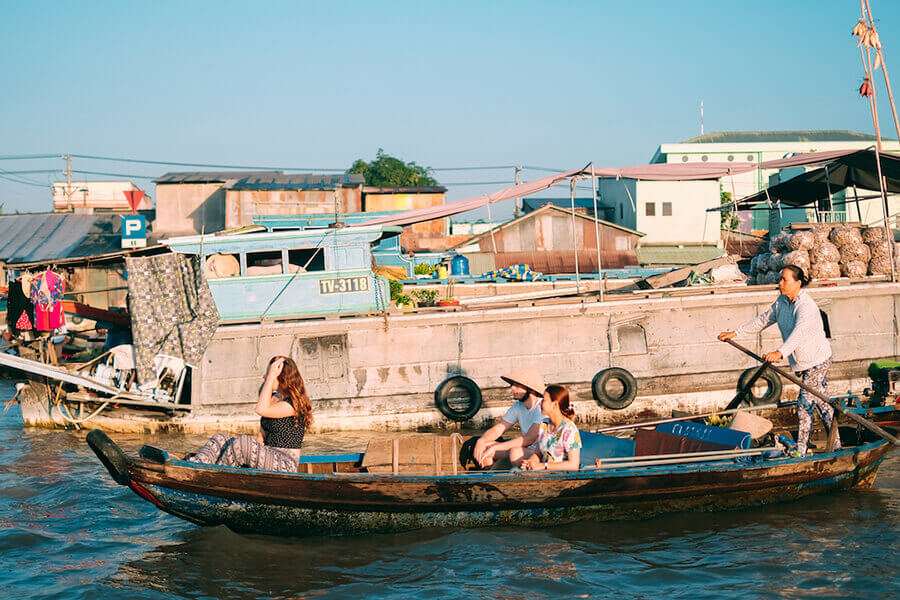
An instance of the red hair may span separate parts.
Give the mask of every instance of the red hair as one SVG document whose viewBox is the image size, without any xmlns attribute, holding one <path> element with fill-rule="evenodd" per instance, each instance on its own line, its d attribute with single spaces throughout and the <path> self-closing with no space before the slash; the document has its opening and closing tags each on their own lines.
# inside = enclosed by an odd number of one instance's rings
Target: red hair
<svg viewBox="0 0 900 600">
<path fill-rule="evenodd" d="M 285 396 L 293 405 L 295 412 L 294 418 L 298 425 L 301 418 L 307 428 L 312 424 L 313 420 L 311 403 L 308 396 L 303 379 L 294 360 L 284 356 L 275 356 L 270 360 L 269 365 L 279 359 L 283 359 L 283 368 L 278 377 L 278 387 L 279 393 Z"/>
<path fill-rule="evenodd" d="M 558 385 L 549 385 L 546 388 L 544 393 L 548 395 L 551 401 L 558 404 L 561 412 L 566 418 L 573 418 L 575 413 L 570 404 L 570 400 L 568 391 L 564 386 Z"/>
</svg>

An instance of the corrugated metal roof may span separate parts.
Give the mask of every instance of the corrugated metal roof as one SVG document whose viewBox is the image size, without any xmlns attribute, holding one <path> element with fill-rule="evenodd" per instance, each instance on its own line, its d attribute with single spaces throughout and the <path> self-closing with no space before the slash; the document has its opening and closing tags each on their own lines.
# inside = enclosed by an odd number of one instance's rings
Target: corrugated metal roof
<svg viewBox="0 0 900 600">
<path fill-rule="evenodd" d="M 557 207 L 565 209 L 570 209 L 572 203 L 569 198 L 552 198 L 533 197 L 522 199 L 523 211 L 527 213 L 533 212 L 546 204 L 550 204 Z M 590 198 L 575 198 L 575 209 L 588 209 L 593 210 L 593 200 Z M 602 210 L 603 206 L 598 201 L 598 210 Z"/>
<path fill-rule="evenodd" d="M 689 265 L 696 264 L 717 258 L 725 253 L 723 249 L 713 246 L 679 246 L 656 245 L 652 246 L 638 246 L 635 251 L 640 266 L 651 265 Z"/>
<path fill-rule="evenodd" d="M 256 174 L 242 178 L 226 185 L 225 188 L 231 190 L 301 190 L 305 189 L 324 190 L 332 190 L 342 186 L 355 186 L 365 184 L 363 175 L 355 173 L 323 174 L 294 174 L 286 175 L 279 173 L 277 174 Z"/>
<path fill-rule="evenodd" d="M 205 183 L 223 183 L 230 180 L 239 179 L 254 176 L 268 176 L 283 175 L 282 171 L 272 170 L 274 171 L 204 171 L 182 172 L 170 172 L 153 181 L 157 184 Z"/>
<path fill-rule="evenodd" d="M 840 141 L 872 141 L 876 140 L 875 136 L 848 130 L 790 130 L 788 131 L 747 131 L 713 132 L 686 140 L 681 143 L 747 143 L 770 142 L 817 142 Z"/>
<path fill-rule="evenodd" d="M 121 214 L 79 215 L 68 213 L 36 213 L 38 214 L 0 215 L 0 261 L 9 264 L 15 264 L 64 258 L 88 256 L 113 252 L 121 250 Z"/>
<path fill-rule="evenodd" d="M 366 194 L 404 194 L 427 193 L 445 193 L 448 188 L 441 186 L 400 186 L 396 187 L 382 186 L 365 186 L 362 191 Z"/>
</svg>

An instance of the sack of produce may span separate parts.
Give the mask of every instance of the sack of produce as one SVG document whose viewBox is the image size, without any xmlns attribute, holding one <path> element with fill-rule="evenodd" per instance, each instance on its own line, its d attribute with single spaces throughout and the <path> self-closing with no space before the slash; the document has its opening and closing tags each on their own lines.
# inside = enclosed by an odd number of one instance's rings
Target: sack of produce
<svg viewBox="0 0 900 600">
<path fill-rule="evenodd" d="M 841 275 L 845 277 L 854 278 L 862 278 L 866 276 L 868 269 L 868 262 L 854 260 L 847 262 L 841 262 L 840 267 Z"/>
<path fill-rule="evenodd" d="M 812 249 L 816 242 L 816 239 L 812 232 L 808 231 L 800 231 L 789 236 L 788 243 L 789 248 L 793 250 L 808 250 Z"/>
<path fill-rule="evenodd" d="M 832 229 L 828 239 L 839 248 L 845 245 L 853 243 L 862 243 L 862 237 L 858 228 L 846 226 L 839 226 Z"/>
<path fill-rule="evenodd" d="M 758 265 L 760 256 L 758 255 L 751 258 L 750 266 L 750 270 L 751 274 L 755 274 L 759 269 L 758 270 Z"/>
<path fill-rule="evenodd" d="M 770 254 L 768 261 L 768 270 L 771 272 L 779 272 L 784 266 L 784 255 L 779 253 L 774 253 L 774 252 Z"/>
<path fill-rule="evenodd" d="M 767 284 L 778 284 L 780 280 L 781 276 L 780 271 L 771 271 L 766 274 L 767 278 Z"/>
<path fill-rule="evenodd" d="M 830 262 L 837 263 L 840 259 L 840 253 L 837 247 L 830 242 L 826 241 L 818 244 L 809 251 L 811 263 Z"/>
<path fill-rule="evenodd" d="M 757 272 L 765 272 L 769 271 L 769 260 L 772 253 L 766 252 L 761 254 L 757 258 Z"/>
<path fill-rule="evenodd" d="M 783 256 L 783 262 L 784 266 L 793 265 L 803 269 L 804 273 L 808 273 L 810 266 L 810 258 L 809 253 L 805 250 L 795 250 L 784 255 Z"/>
<path fill-rule="evenodd" d="M 889 275 L 891 272 L 891 267 L 890 256 L 886 254 L 873 255 L 873 256 L 869 262 L 867 271 L 869 275 Z"/>
<path fill-rule="evenodd" d="M 870 244 L 881 242 L 887 242 L 888 238 L 885 227 L 870 227 L 862 229 L 861 234 L 863 242 Z"/>
<path fill-rule="evenodd" d="M 856 261 L 868 262 L 871 256 L 870 248 L 862 242 L 851 242 L 839 247 L 840 257 L 840 261 L 843 263 L 848 263 Z"/>
<path fill-rule="evenodd" d="M 815 243 L 818 244 L 829 242 L 829 235 L 832 228 L 827 226 L 815 226 L 811 231 L 815 239 Z"/>
<path fill-rule="evenodd" d="M 880 256 L 888 257 L 890 253 L 889 243 L 885 240 L 880 240 L 873 242 L 867 242 L 866 245 L 870 248 L 871 257 Z"/>
<path fill-rule="evenodd" d="M 820 262 L 811 264 L 809 276 L 813 279 L 824 279 L 839 278 L 841 275 L 841 271 L 837 262 Z"/>
<path fill-rule="evenodd" d="M 774 253 L 778 252 L 779 253 L 790 250 L 789 243 L 791 235 L 786 232 L 781 232 L 771 238 L 770 239 L 770 250 Z"/>
</svg>

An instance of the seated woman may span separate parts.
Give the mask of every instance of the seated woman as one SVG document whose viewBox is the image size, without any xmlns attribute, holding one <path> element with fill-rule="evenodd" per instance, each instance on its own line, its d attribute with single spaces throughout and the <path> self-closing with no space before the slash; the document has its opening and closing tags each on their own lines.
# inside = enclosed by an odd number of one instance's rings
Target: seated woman
<svg viewBox="0 0 900 600">
<path fill-rule="evenodd" d="M 313 421 L 310 403 L 303 380 L 293 359 L 277 355 L 270 360 L 255 410 L 260 416 L 260 429 L 256 437 L 245 435 L 231 437 L 221 433 L 215 435 L 194 455 L 186 460 L 200 463 L 244 467 L 274 471 L 297 472 L 301 445 L 306 431 Z"/>
<path fill-rule="evenodd" d="M 570 405 L 569 394 L 565 386 L 551 385 L 545 389 L 541 406 L 542 413 L 549 417 L 549 422 L 541 423 L 538 438 L 537 451 L 525 450 L 527 458 L 521 464 L 522 470 L 578 470 L 580 466 L 580 450 L 582 446 L 578 428 L 572 420 L 575 411 Z"/>
</svg>

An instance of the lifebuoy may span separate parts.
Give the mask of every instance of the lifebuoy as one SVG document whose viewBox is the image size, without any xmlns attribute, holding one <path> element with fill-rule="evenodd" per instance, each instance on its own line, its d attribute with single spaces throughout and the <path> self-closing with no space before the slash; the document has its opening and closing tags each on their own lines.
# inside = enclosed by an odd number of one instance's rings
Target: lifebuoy
<svg viewBox="0 0 900 600">
<path fill-rule="evenodd" d="M 742 404 L 748 403 L 752 405 L 757 405 L 775 403 L 779 401 L 781 397 L 783 385 L 780 377 L 770 369 L 766 369 L 754 384 L 754 387 L 765 383 L 767 387 L 766 391 L 763 395 L 759 396 L 755 394 L 753 388 L 749 391 Z M 746 385 L 746 383 L 752 376 L 759 367 L 753 367 L 744 371 L 739 378 L 737 386 L 737 391 L 741 391 Z"/>
<path fill-rule="evenodd" d="M 454 376 L 443 381 L 434 392 L 435 403 L 439 411 L 449 419 L 460 422 L 469 420 L 480 410 L 482 403 L 482 394 L 480 389 L 474 381 L 464 376 Z"/>
<path fill-rule="evenodd" d="M 592 380 L 592 392 L 595 400 L 608 408 L 615 410 L 623 409 L 631 404 L 637 395 L 637 382 L 633 375 L 623 368 L 613 367 L 598 372 Z M 609 383 L 617 382 L 622 387 L 621 392 L 611 392 Z"/>
</svg>

